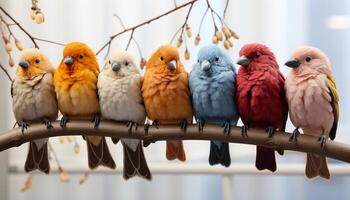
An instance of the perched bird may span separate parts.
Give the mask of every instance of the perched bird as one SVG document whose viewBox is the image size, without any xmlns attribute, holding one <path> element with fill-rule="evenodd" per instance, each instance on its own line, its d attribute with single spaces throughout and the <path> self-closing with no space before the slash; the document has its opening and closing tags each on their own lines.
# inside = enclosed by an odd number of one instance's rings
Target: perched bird
<svg viewBox="0 0 350 200">
<path fill-rule="evenodd" d="M 51 121 L 57 119 L 58 112 L 57 101 L 53 83 L 54 69 L 49 59 L 38 49 L 33 48 L 26 49 L 21 52 L 19 66 L 16 71 L 16 76 L 12 83 L 11 92 L 13 100 L 13 111 L 18 124 L 22 128 L 22 134 L 30 123 L 41 122 L 45 125 L 47 129 L 52 128 Z M 33 141 L 29 143 L 29 149 L 25 165 L 25 171 L 28 172 L 37 169 L 48 174 L 50 170 L 47 145 L 48 140 L 47 138 Z"/>
<path fill-rule="evenodd" d="M 189 82 L 192 99 L 193 111 L 200 130 L 203 128 L 204 123 L 210 123 L 222 125 L 224 126 L 224 133 L 229 135 L 230 129 L 230 125 L 236 125 L 239 118 L 235 103 L 235 92 L 236 70 L 232 61 L 219 47 L 213 45 L 209 45 L 200 49 L 198 56 L 198 62 L 194 64 L 189 78 Z M 231 161 L 229 149 L 229 144 L 218 141 L 211 141 L 210 148 L 209 162 L 211 165 L 220 164 L 227 167 L 231 164 Z"/>
<path fill-rule="evenodd" d="M 192 112 L 189 88 L 188 87 L 188 75 L 179 59 L 179 53 L 175 46 L 165 45 L 158 48 L 147 62 L 142 88 L 142 97 L 143 95 L 147 116 L 158 124 L 180 124 L 181 128 L 185 131 L 187 123 L 192 123 Z M 177 158 L 182 161 L 186 159 L 182 141 L 180 140 L 167 140 L 166 156 L 169 161 Z"/>
<path fill-rule="evenodd" d="M 302 128 L 304 134 L 319 137 L 322 146 L 324 148 L 327 137 L 334 141 L 336 134 L 339 115 L 339 98 L 334 78 L 331 69 L 331 63 L 325 54 L 315 47 L 301 47 L 296 49 L 292 55 L 292 59 L 286 62 L 285 65 L 292 68 L 286 80 L 285 87 L 291 121 L 296 128 L 293 132 L 291 140 L 296 140 L 298 134 L 300 134 L 298 129 Z M 326 157 L 324 156 L 308 153 L 307 157 L 305 173 L 308 178 L 312 178 L 318 176 L 329 179 L 330 175 L 327 164 Z"/>
<path fill-rule="evenodd" d="M 236 101 L 241 118 L 244 125 L 242 129 L 242 134 L 244 137 L 247 133 L 247 128 L 252 127 L 266 129 L 269 134 L 269 138 L 273 136 L 275 129 L 284 130 L 288 114 L 288 107 L 285 99 L 284 82 L 285 80 L 280 70 L 274 55 L 267 46 L 256 43 L 244 45 L 239 53 L 240 57 L 237 64 L 241 65 L 237 75 L 237 86 Z M 257 146 L 256 162 L 255 164 L 258 170 L 262 170 L 267 169 L 273 172 L 276 170 L 275 151 L 272 149 L 260 146 Z"/>
<path fill-rule="evenodd" d="M 141 93 L 141 84 L 142 78 L 133 58 L 129 53 L 123 51 L 112 53 L 105 64 L 105 65 L 98 78 L 98 92 L 99 96 L 101 113 L 104 119 L 127 122 L 129 127 L 129 131 L 131 132 L 133 127 L 139 124 L 143 125 L 145 122 L 146 114 Z M 150 180 L 152 177 L 145 158 L 141 141 L 137 139 L 122 139 L 123 150 L 124 154 L 124 166 L 123 175 L 126 180 L 136 175 L 140 176 L 146 179 Z M 117 138 L 113 140 L 116 142 Z"/>
<path fill-rule="evenodd" d="M 97 79 L 99 72 L 99 68 L 95 54 L 86 44 L 78 42 L 73 42 L 66 45 L 63 52 L 63 58 L 54 76 L 54 81 L 55 89 L 58 101 L 58 106 L 63 116 L 60 125 L 65 128 L 67 122 L 71 119 L 80 119 L 78 120 L 92 119 L 95 123 L 95 127 L 97 127 L 100 119 L 99 114 L 99 105 L 97 91 Z M 100 136 L 87 136 L 86 138 L 88 154 L 88 163 L 90 168 L 93 169 L 101 165 L 114 169 L 116 167 L 113 159 L 110 154 L 105 138 Z"/>
</svg>

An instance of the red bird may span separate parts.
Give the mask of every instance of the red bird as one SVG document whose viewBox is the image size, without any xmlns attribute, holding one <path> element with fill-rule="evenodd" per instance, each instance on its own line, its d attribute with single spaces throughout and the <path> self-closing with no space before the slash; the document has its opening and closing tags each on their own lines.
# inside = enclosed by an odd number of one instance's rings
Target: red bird
<svg viewBox="0 0 350 200">
<path fill-rule="evenodd" d="M 242 135 L 247 137 L 247 129 L 252 127 L 257 128 L 266 129 L 268 133 L 268 137 L 272 137 L 276 129 L 284 130 L 288 114 L 288 109 L 285 97 L 284 84 L 285 79 L 280 71 L 274 55 L 267 46 L 261 44 L 253 43 L 244 46 L 240 51 L 240 58 L 237 63 L 241 66 L 237 75 L 237 86 L 236 101 L 241 118 L 244 125 L 242 128 Z M 256 162 L 255 164 L 258 170 L 262 170 L 267 169 L 273 172 L 276 171 L 275 151 L 272 149 L 260 146 L 257 146 Z"/>
</svg>

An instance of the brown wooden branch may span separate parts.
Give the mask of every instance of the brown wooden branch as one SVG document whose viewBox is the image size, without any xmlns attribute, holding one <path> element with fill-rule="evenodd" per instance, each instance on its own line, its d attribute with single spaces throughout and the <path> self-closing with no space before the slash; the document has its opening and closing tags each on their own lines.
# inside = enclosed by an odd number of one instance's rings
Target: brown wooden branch
<svg viewBox="0 0 350 200">
<path fill-rule="evenodd" d="M 11 77 L 7 70 L 0 64 L 0 67 L 4 73 L 5 73 L 8 78 L 10 82 L 12 82 L 12 78 Z"/>
<path fill-rule="evenodd" d="M 217 140 L 234 143 L 248 144 L 264 146 L 276 149 L 280 149 L 319 154 L 335 159 L 350 163 L 350 146 L 342 143 L 328 140 L 324 149 L 322 149 L 317 137 L 302 135 L 298 135 L 297 142 L 289 141 L 290 133 L 282 132 L 276 132 L 272 138 L 268 138 L 268 134 L 264 130 L 256 129 L 248 129 L 248 137 L 242 137 L 240 127 L 232 127 L 229 135 L 225 135 L 221 126 L 215 125 L 206 125 L 201 133 L 196 125 L 189 125 L 185 133 L 177 126 L 161 125 L 157 128 L 154 126 L 150 126 L 146 129 L 147 126 L 141 126 L 129 132 L 126 124 L 107 121 L 103 121 L 98 128 L 95 129 L 93 124 L 87 121 L 73 121 L 67 124 L 67 128 L 61 128 L 58 121 L 52 123 L 54 128 L 48 130 L 41 124 L 33 124 L 22 134 L 20 128 L 12 129 L 4 133 L 0 134 L 0 151 L 21 145 L 27 142 L 38 139 L 58 136 L 71 135 L 96 135 L 109 137 L 132 138 L 140 139 L 153 142 L 165 140 Z"/>
</svg>

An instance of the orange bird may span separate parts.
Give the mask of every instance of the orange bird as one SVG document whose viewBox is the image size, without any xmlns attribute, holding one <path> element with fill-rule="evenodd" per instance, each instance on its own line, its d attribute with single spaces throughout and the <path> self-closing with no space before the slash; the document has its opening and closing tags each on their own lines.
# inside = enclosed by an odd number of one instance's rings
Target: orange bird
<svg viewBox="0 0 350 200">
<path fill-rule="evenodd" d="M 63 58 L 54 76 L 54 84 L 58 102 L 58 106 L 63 116 L 60 123 L 61 127 L 65 127 L 67 122 L 71 119 L 80 119 L 78 120 L 93 119 L 96 128 L 98 125 L 100 120 L 99 111 L 99 105 L 97 91 L 97 79 L 99 72 L 99 66 L 95 54 L 86 44 L 78 42 L 73 42 L 66 45 L 63 52 Z M 86 138 L 88 154 L 88 163 L 91 170 L 101 165 L 114 169 L 116 166 L 114 161 L 110 154 L 105 138 L 100 136 L 87 136 Z"/>
<path fill-rule="evenodd" d="M 175 46 L 165 45 L 159 48 L 151 57 L 146 64 L 146 68 L 142 88 L 142 93 L 146 109 L 147 115 L 156 124 L 180 124 L 181 129 L 185 131 L 187 124 L 192 122 L 192 112 L 188 82 L 188 75 L 179 59 L 179 54 Z M 166 148 L 166 156 L 168 160 L 178 159 L 182 161 L 186 160 L 185 152 L 183 146 L 182 140 L 168 140 Z"/>
</svg>

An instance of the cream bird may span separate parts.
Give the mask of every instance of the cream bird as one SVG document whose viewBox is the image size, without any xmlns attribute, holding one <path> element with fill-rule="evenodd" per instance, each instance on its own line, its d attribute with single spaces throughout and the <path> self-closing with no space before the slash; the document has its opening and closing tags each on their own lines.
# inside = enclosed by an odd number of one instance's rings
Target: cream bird
<svg viewBox="0 0 350 200">
<path fill-rule="evenodd" d="M 141 85 L 142 77 L 138 69 L 135 64 L 133 57 L 127 52 L 122 51 L 120 52 L 115 52 L 110 55 L 103 69 L 98 78 L 98 92 L 99 96 L 101 113 L 103 118 L 111 120 L 127 122 L 131 133 L 133 126 L 137 127 L 138 124 L 144 124 L 146 116 L 145 108 L 143 104 L 141 93 Z M 123 175 L 126 180 L 136 175 L 140 176 L 146 179 L 150 180 L 152 176 L 147 165 L 142 146 L 141 141 L 136 139 L 121 139 L 124 153 L 124 166 Z M 113 138 L 113 142 L 117 143 L 118 139 Z"/>
<path fill-rule="evenodd" d="M 53 79 L 54 69 L 49 59 L 39 50 L 39 49 L 32 48 L 26 49 L 21 52 L 19 66 L 16 71 L 16 75 L 11 88 L 11 93 L 13 101 L 13 111 L 18 124 L 22 129 L 23 134 L 25 130 L 30 123 L 41 122 L 49 129 L 52 128 L 51 121 L 57 119 L 58 109 L 56 95 L 54 90 Z M 47 146 L 48 138 L 44 139 L 40 139 L 29 143 L 29 149 L 25 165 L 25 171 L 28 172 L 37 169 L 45 173 L 49 173 L 50 168 L 49 163 Z"/>
<path fill-rule="evenodd" d="M 333 140 L 336 135 L 339 113 L 339 107 L 338 103 L 339 99 L 334 78 L 332 74 L 330 61 L 325 54 L 318 49 L 313 47 L 301 47 L 296 49 L 292 55 L 292 59 L 284 64 L 292 68 L 292 69 L 286 80 L 285 85 L 287 99 L 289 106 L 289 110 L 291 121 L 296 128 L 290 139 L 296 141 L 296 138 L 299 133 L 298 129 L 301 128 L 305 134 L 318 137 L 322 147 L 326 146 L 326 141 L 328 137 Z M 330 177 L 326 159 L 327 157 L 308 153 L 307 157 L 305 173 L 308 178 L 312 178 L 318 176 L 329 179 Z"/>
</svg>

